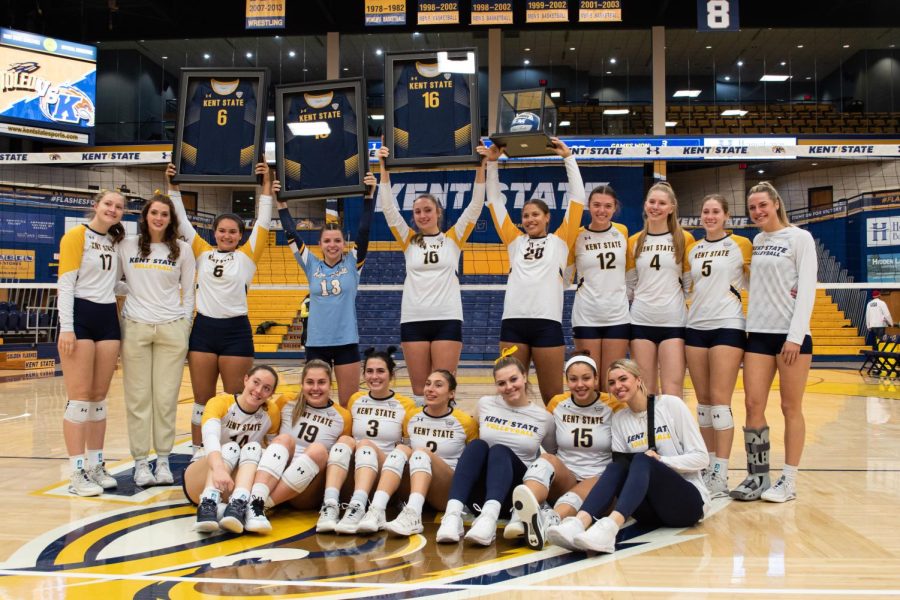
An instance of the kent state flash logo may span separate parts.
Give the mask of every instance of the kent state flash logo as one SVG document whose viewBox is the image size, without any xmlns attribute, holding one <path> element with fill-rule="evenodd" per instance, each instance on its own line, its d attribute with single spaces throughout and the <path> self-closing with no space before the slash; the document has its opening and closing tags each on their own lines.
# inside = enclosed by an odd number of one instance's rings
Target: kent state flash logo
<svg viewBox="0 0 900 600">
<path fill-rule="evenodd" d="M 364 537 L 315 534 L 316 512 L 285 509 L 272 510 L 273 533 L 267 535 L 219 533 L 210 535 L 191 532 L 196 509 L 186 501 L 178 499 L 111 510 L 60 526 L 37 537 L 17 550 L 0 567 L 0 587 L 8 597 L 33 596 L 36 589 L 64 589 L 67 599 L 125 598 L 144 599 L 211 597 L 267 598 L 272 596 L 397 599 L 484 589 L 488 585 L 502 583 L 525 586 L 597 565 L 703 537 L 683 529 L 645 529 L 633 523 L 622 530 L 615 554 L 590 556 L 548 545 L 543 551 L 531 551 L 522 542 L 504 540 L 499 530 L 496 542 L 487 548 L 468 544 L 435 544 L 434 539 L 440 519 L 430 512 L 423 516 L 424 533 L 407 538 L 389 536 L 385 531 Z M 729 499 L 715 500 L 709 516 L 729 503 Z M 117 474 L 130 473 L 130 463 L 115 469 Z M 91 502 L 70 496 L 59 501 Z"/>
</svg>

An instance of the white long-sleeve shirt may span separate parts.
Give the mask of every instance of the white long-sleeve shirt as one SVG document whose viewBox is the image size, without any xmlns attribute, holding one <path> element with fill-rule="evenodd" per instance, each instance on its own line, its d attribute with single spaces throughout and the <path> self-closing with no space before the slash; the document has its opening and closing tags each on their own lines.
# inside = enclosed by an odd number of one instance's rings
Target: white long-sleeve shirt
<svg viewBox="0 0 900 600">
<path fill-rule="evenodd" d="M 894 322 L 887 305 L 884 301 L 879 298 L 874 298 L 867 304 L 865 316 L 866 325 L 868 329 L 877 328 L 888 327 L 892 326 Z"/>
<path fill-rule="evenodd" d="M 690 411 L 680 398 L 670 395 L 656 395 L 654 403 L 654 420 L 656 451 L 662 462 L 677 472 L 698 490 L 703 500 L 705 515 L 711 500 L 708 491 L 702 480 L 701 471 L 709 465 L 709 456 L 698 427 Z M 615 413 L 612 418 L 612 451 L 623 453 L 645 453 L 649 447 L 647 436 L 647 411 L 636 413 L 626 408 Z"/>
<path fill-rule="evenodd" d="M 772 233 L 761 232 L 753 239 L 753 253 L 751 261 L 748 312 L 746 324 L 747 332 L 787 334 L 787 341 L 801 345 L 805 336 L 810 334 L 810 321 L 815 302 L 816 290 L 817 264 L 815 241 L 810 233 L 794 226 L 788 226 Z M 796 298 L 792 293 L 795 289 Z"/>
<path fill-rule="evenodd" d="M 147 257 L 141 257 L 139 236 L 129 236 L 118 245 L 118 255 L 122 272 L 126 280 L 128 291 L 122 313 L 125 318 L 145 324 L 161 324 L 184 318 L 189 321 L 193 318 L 195 260 L 189 245 L 181 240 L 176 241 L 180 249 L 179 257 L 174 261 L 169 259 L 169 246 L 164 243 L 150 243 L 150 252 Z"/>
<path fill-rule="evenodd" d="M 113 243 L 109 235 L 98 233 L 85 224 L 74 227 L 64 234 L 60 243 L 60 255 L 58 271 L 58 293 L 57 302 L 61 332 L 74 332 L 74 300 L 77 298 L 100 304 L 111 304 L 116 302 L 114 290 L 117 282 L 121 277 L 120 265 L 117 257 L 118 245 Z"/>
</svg>

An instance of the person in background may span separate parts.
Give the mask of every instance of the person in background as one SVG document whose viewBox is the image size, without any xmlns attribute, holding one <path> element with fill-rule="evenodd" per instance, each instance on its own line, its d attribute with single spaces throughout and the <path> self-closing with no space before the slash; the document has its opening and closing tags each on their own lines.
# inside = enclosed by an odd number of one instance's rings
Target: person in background
<svg viewBox="0 0 900 600">
<path fill-rule="evenodd" d="M 894 323 L 892 316 L 887 305 L 881 298 L 881 294 L 880 290 L 873 290 L 872 295 L 872 300 L 866 305 L 865 320 L 869 335 L 872 336 L 872 349 L 878 351 L 878 345 L 884 335 L 886 327 L 891 327 Z"/>
</svg>

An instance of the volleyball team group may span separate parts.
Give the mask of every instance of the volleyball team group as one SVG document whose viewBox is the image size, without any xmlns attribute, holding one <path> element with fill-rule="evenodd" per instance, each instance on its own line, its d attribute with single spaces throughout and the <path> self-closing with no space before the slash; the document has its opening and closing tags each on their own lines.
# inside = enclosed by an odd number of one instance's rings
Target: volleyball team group
<svg viewBox="0 0 900 600">
<path fill-rule="evenodd" d="M 384 162 L 389 150 L 379 148 L 380 182 L 370 172 L 354 249 L 350 249 L 339 224 L 328 222 L 320 232 L 321 259 L 303 242 L 267 164 L 255 166 L 263 181 L 254 228 L 247 237 L 240 217 L 225 213 L 214 220 L 214 245 L 202 239 L 190 223 L 168 165 L 169 193 L 153 195 L 142 208 L 138 236 L 123 236 L 124 197 L 114 191 L 99 194 L 91 221 L 70 230 L 62 238 L 59 270 L 60 354 L 68 399 L 63 428 L 72 468 L 70 493 L 91 497 L 117 485 L 103 463 L 107 392 L 120 353 L 134 483 L 141 487 L 174 483 L 170 463 L 183 361 L 187 355 L 194 398 L 191 421 L 194 456 L 183 477 L 185 494 L 198 507 L 195 531 L 271 532 L 267 511 L 278 504 L 319 511 L 318 533 L 412 535 L 422 532 L 425 504 L 442 514 L 435 541 L 493 544 L 501 518 L 506 522 L 502 535 L 540 549 L 546 541 L 571 549 L 614 552 L 617 533 L 630 517 L 647 526 L 690 527 L 703 519 L 715 497 L 782 502 L 796 499 L 796 479 L 805 437 L 802 398 L 811 362 L 810 320 L 815 298 L 817 263 L 812 235 L 790 224 L 778 191 L 765 181 L 749 189 L 745 210 L 759 230 L 753 241 L 727 232 L 728 203 L 716 193 L 702 200 L 701 221 L 706 236 L 698 240 L 679 226 L 675 192 L 666 182 L 651 186 L 643 203 L 643 229 L 633 235 L 613 219 L 622 208 L 613 188 L 601 185 L 587 194 L 575 158 L 562 140 L 553 140 L 568 176 L 568 204 L 562 225 L 550 232 L 550 210 L 539 198 L 524 203 L 520 227 L 508 215 L 497 172 L 502 147 L 481 147 L 472 200 L 454 224 L 444 224 L 442 204 L 426 193 L 414 200 L 412 225 L 402 218 Z M 308 281 L 311 301 L 300 393 L 278 393 L 279 373 L 269 365 L 255 365 L 246 293 L 267 243 L 274 201 L 289 244 Z M 479 398 L 474 416 L 456 407 L 463 314 L 458 269 L 461 250 L 486 204 L 508 253 L 510 266 L 493 375 L 496 393 Z M 406 259 L 399 337 L 413 397 L 394 392 L 395 348 L 359 350 L 356 301 L 378 186 L 384 216 Z M 742 364 L 746 411 L 747 476 L 730 492 L 726 474 L 734 433 L 731 400 Z M 776 371 L 784 419 L 785 463 L 780 478 L 771 483 L 766 403 Z M 564 288 L 577 284 L 572 316 L 576 353 L 566 360 L 562 323 Z M 698 400 L 696 420 L 682 399 L 686 367 Z M 533 361 L 539 390 L 531 391 L 527 374 Z M 740 290 L 750 290 L 746 320 Z M 120 319 L 115 296 L 125 296 Z"/>
</svg>

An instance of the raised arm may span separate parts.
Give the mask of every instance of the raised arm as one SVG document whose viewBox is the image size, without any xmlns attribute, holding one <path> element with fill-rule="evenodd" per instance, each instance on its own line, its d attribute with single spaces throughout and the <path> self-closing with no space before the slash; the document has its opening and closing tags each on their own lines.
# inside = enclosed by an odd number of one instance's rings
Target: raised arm
<svg viewBox="0 0 900 600">
<path fill-rule="evenodd" d="M 479 166 L 477 167 L 472 199 L 454 226 L 448 232 L 448 236 L 452 238 L 461 246 L 468 239 L 475 227 L 483 209 L 485 197 L 485 173 L 487 158 L 483 158 Z M 479 152 L 484 156 L 481 150 L 484 146 L 479 146 Z"/>
<path fill-rule="evenodd" d="M 372 218 L 374 211 L 374 206 L 375 202 L 374 198 L 377 181 L 372 172 L 367 172 L 363 182 L 366 186 L 366 190 L 363 202 L 363 209 L 360 220 L 356 243 L 356 256 L 357 270 L 361 269 L 365 261 L 368 249 Z"/>
<path fill-rule="evenodd" d="M 376 152 L 379 162 L 381 174 L 379 188 L 382 210 L 386 221 L 395 239 L 400 243 L 403 250 L 405 250 L 414 234 L 402 216 L 396 199 L 393 194 L 389 174 L 384 161 L 389 154 L 388 148 L 382 145 Z"/>
<path fill-rule="evenodd" d="M 176 214 L 179 222 L 178 233 L 192 248 L 195 257 L 201 252 L 211 248 L 197 233 L 190 221 L 183 204 L 179 186 L 171 181 L 177 172 L 174 164 L 171 163 L 167 165 L 166 174 L 168 185 L 168 194 L 173 203 Z M 200 243 L 206 244 L 204 248 L 199 249 Z"/>
<path fill-rule="evenodd" d="M 194 256 L 189 252 L 185 252 L 189 248 L 182 248 L 181 263 L 181 277 L 180 281 L 182 292 L 182 308 L 185 319 L 189 322 L 192 321 L 195 301 L 195 287 L 194 283 L 196 262 Z"/>
<path fill-rule="evenodd" d="M 247 243 L 240 249 L 251 258 L 257 264 L 269 242 L 268 232 L 272 216 L 273 200 L 274 195 L 280 190 L 280 183 L 274 179 L 274 174 L 264 161 L 256 165 L 256 174 L 263 177 L 261 193 L 257 207 L 256 221 Z"/>
<path fill-rule="evenodd" d="M 503 243 L 507 246 L 517 239 L 522 233 L 511 221 L 505 204 L 506 200 L 500 188 L 498 165 L 497 160 L 503 149 L 491 146 L 484 155 L 487 159 L 486 172 L 486 192 L 488 207 L 496 230 Z"/>
<path fill-rule="evenodd" d="M 305 269 L 309 254 L 306 245 L 297 233 L 295 222 L 291 214 L 286 203 L 276 199 L 278 210 L 279 218 L 289 246 L 296 260 L 301 267 Z"/>
<path fill-rule="evenodd" d="M 578 236 L 585 204 L 585 186 L 574 156 L 570 148 L 561 140 L 554 138 L 552 140 L 554 152 L 563 158 L 568 180 L 569 203 L 567 207 L 563 222 L 557 230 L 556 235 L 564 240 L 568 247 L 572 245 Z"/>
</svg>

